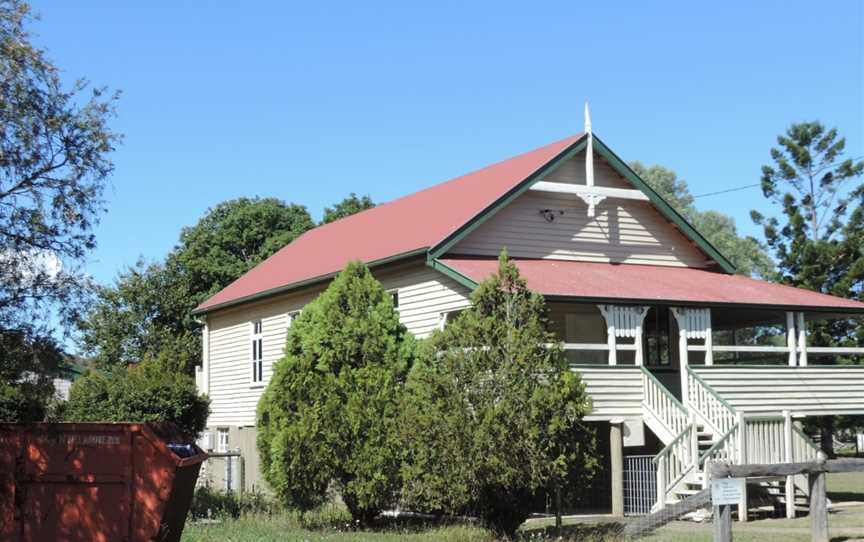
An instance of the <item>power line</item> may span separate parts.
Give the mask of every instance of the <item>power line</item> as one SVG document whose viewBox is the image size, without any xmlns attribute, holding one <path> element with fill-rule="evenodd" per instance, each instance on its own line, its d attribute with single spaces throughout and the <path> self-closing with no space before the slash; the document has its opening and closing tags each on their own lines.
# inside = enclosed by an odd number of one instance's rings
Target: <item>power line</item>
<svg viewBox="0 0 864 542">
<path fill-rule="evenodd" d="M 751 184 L 723 190 L 693 196 L 694 199 L 734 192 L 761 186 L 761 183 L 754 183 L 756 184 Z M 842 161 L 836 162 L 821 167 L 822 170 L 835 166 L 847 161 L 846 159 Z M 864 156 L 861 156 L 849 159 L 853 162 L 864 159 Z"/>
<path fill-rule="evenodd" d="M 732 192 L 743 190 L 747 189 L 761 186 L 761 183 L 755 183 L 757 184 L 752 184 L 724 190 L 697 195 L 693 196 L 694 199 L 704 197 L 722 194 Z"/>
</svg>

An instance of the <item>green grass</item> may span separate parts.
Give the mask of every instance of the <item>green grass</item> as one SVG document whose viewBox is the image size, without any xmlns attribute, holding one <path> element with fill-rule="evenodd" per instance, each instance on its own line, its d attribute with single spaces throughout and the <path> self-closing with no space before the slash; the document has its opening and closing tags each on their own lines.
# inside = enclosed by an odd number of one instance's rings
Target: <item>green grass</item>
<svg viewBox="0 0 864 542">
<path fill-rule="evenodd" d="M 341 523 L 344 518 L 338 515 L 340 524 L 319 518 L 301 519 L 297 514 L 285 513 L 272 516 L 249 516 L 235 520 L 230 519 L 210 524 L 188 524 L 181 542 L 398 542 L 495 542 L 495 537 L 487 530 L 471 525 L 428 526 L 392 526 L 371 530 L 353 530 L 349 521 Z M 547 521 L 528 523 L 520 532 L 518 540 L 522 542 L 553 540 L 591 542 L 624 542 L 617 534 L 618 525 L 611 522 L 595 522 L 566 521 L 562 538 L 557 538 L 554 531 Z M 810 542 L 810 520 L 808 516 L 792 520 L 782 519 L 767 519 L 733 524 L 733 531 L 735 542 Z M 829 519 L 829 526 L 832 540 L 841 541 L 864 540 L 864 506 L 833 509 Z M 641 541 L 647 542 L 712 542 L 712 523 L 674 522 Z"/>
<path fill-rule="evenodd" d="M 205 525 L 187 525 L 182 538 L 182 542 L 291 542 L 295 541 L 312 542 L 395 542 L 399 541 L 416 542 L 489 542 L 493 540 L 485 530 L 469 526 L 459 526 L 437 527 L 421 530 L 413 529 L 390 529 L 375 531 L 352 531 L 350 525 L 342 529 L 333 527 L 314 530 L 302 527 L 282 516 L 269 518 L 252 516 L 236 520 L 227 520 L 219 524 Z"/>
<path fill-rule="evenodd" d="M 847 502 L 851 501 L 864 502 L 864 472 L 852 472 L 848 473 L 832 473 L 827 475 L 827 497 L 834 502 Z"/>
<path fill-rule="evenodd" d="M 391 523 L 374 530 L 357 530 L 352 528 L 350 517 L 344 509 L 331 506 L 312 513 L 283 512 L 272 516 L 254 515 L 207 524 L 191 523 L 186 526 L 181 542 L 397 542 L 495 542 L 495 537 L 487 530 L 468 524 L 438 526 L 398 524 Z M 613 522 L 592 520 L 582 521 L 566 521 L 562 539 L 557 539 L 551 520 L 532 521 L 523 526 L 518 539 L 523 542 L 550 540 L 597 542 L 620 542 L 620 538 L 616 533 L 621 526 Z M 734 524 L 733 531 L 735 542 L 809 542 L 810 517 L 791 519 L 766 519 Z M 845 507 L 839 506 L 833 509 L 829 519 L 830 532 L 833 540 L 864 540 L 864 506 Z M 712 538 L 712 523 L 674 522 L 642 540 L 646 542 L 710 542 Z M 828 496 L 835 504 L 850 501 L 864 502 L 864 473 L 828 474 Z"/>
</svg>

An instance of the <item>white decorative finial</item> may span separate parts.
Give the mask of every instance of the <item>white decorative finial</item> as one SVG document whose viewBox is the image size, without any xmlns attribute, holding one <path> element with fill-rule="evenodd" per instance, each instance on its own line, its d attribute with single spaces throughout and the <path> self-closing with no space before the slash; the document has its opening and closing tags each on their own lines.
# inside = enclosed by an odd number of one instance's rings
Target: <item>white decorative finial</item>
<svg viewBox="0 0 864 542">
<path fill-rule="evenodd" d="M 587 135 L 587 139 L 585 165 L 586 169 L 585 173 L 586 181 L 586 185 L 589 190 L 594 188 L 593 142 L 593 137 L 589 107 L 587 100 L 585 103 L 585 132 Z M 595 207 L 606 198 L 606 197 L 596 193 L 579 194 L 588 207 L 587 213 L 588 217 L 595 217 Z"/>
<path fill-rule="evenodd" d="M 590 114 L 589 105 L 586 100 L 584 111 L 584 129 L 585 133 L 590 134 L 592 133 L 591 119 Z"/>
</svg>

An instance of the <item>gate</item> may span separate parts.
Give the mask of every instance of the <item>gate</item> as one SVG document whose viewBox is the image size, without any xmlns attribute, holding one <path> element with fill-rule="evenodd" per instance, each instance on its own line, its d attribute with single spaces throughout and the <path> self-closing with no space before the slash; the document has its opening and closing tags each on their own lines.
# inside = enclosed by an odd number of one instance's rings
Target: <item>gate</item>
<svg viewBox="0 0 864 542">
<path fill-rule="evenodd" d="M 652 506 L 656 503 L 656 468 L 652 461 L 653 455 L 638 455 L 634 456 L 625 456 L 624 461 L 624 514 L 630 516 L 650 514 Z"/>
</svg>

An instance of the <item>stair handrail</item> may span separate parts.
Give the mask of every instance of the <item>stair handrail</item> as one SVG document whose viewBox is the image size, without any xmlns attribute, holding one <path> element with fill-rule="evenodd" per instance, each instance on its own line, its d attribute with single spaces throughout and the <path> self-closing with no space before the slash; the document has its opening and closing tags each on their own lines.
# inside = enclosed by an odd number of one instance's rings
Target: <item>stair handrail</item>
<svg viewBox="0 0 864 542">
<path fill-rule="evenodd" d="M 737 433 L 740 429 L 740 424 L 736 422 L 730 430 L 719 439 L 708 449 L 700 455 L 698 463 L 701 469 L 705 464 L 706 460 L 717 461 L 735 462 L 737 450 L 736 445 L 740 442 Z"/>
<path fill-rule="evenodd" d="M 666 428 L 673 435 L 680 435 L 690 423 L 687 410 L 681 402 L 647 369 L 643 366 L 639 366 L 643 374 L 643 404 Z"/>
<path fill-rule="evenodd" d="M 692 458 L 693 454 L 691 449 L 692 443 L 692 433 L 695 429 L 694 425 L 689 425 L 679 434 L 651 460 L 657 467 L 657 482 L 658 502 L 662 505 L 666 500 L 666 496 L 673 491 L 680 482 L 693 470 L 694 466 Z"/>
<path fill-rule="evenodd" d="M 688 380 L 688 403 L 704 420 L 716 434 L 725 435 L 737 424 L 737 410 L 723 398 L 689 366 L 687 366 Z"/>
</svg>

